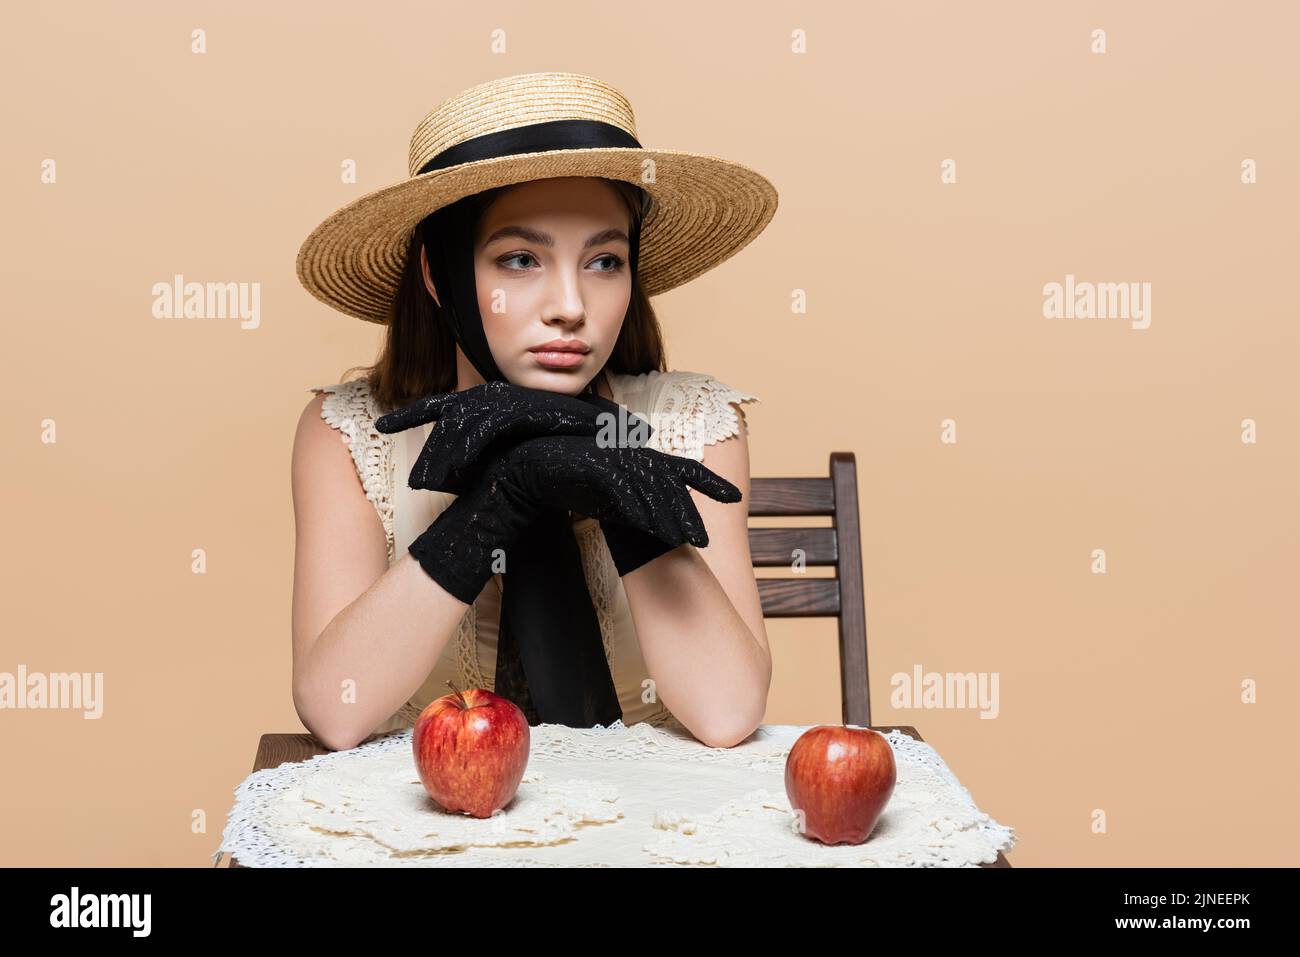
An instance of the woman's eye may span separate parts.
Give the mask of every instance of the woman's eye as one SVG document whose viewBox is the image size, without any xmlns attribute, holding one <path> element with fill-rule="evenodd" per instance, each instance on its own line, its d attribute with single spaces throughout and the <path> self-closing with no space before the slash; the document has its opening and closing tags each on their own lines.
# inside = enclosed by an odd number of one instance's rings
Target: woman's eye
<svg viewBox="0 0 1300 957">
<path fill-rule="evenodd" d="M 608 261 L 610 264 L 608 268 L 596 270 L 598 271 L 611 272 L 618 270 L 623 264 L 623 260 L 617 256 L 612 254 L 608 254 L 601 257 L 594 262 Z"/>
<path fill-rule="evenodd" d="M 498 261 L 503 265 L 505 265 L 515 260 L 522 259 L 535 260 L 531 253 L 517 253 L 504 258 Z M 525 270 L 529 267 L 523 267 Z M 508 267 L 512 269 L 516 267 Z"/>
</svg>

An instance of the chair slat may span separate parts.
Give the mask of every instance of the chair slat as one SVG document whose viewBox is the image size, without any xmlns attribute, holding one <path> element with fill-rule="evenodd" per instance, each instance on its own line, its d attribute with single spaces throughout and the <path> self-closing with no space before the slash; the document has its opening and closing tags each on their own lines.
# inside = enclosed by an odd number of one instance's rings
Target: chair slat
<svg viewBox="0 0 1300 957">
<path fill-rule="evenodd" d="M 834 488 L 830 478 L 811 477 L 765 478 L 751 478 L 751 483 L 748 515 L 755 516 L 809 515 L 833 515 L 835 509 Z"/>
<path fill-rule="evenodd" d="M 838 617 L 840 606 L 839 582 L 835 579 L 813 578 L 809 579 L 759 579 L 757 583 L 764 616 L 773 618 L 792 617 Z"/>
<path fill-rule="evenodd" d="M 802 550 L 802 559 L 805 566 L 832 566 L 838 563 L 837 537 L 835 528 L 811 527 L 807 528 L 749 528 L 749 540 L 752 564 L 757 567 L 790 567 L 794 565 L 797 550 Z"/>
</svg>

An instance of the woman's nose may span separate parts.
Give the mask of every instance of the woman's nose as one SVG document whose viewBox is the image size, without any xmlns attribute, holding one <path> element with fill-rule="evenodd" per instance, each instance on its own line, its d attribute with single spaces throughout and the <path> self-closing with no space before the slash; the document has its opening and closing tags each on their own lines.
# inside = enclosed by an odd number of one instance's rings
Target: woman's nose
<svg viewBox="0 0 1300 957">
<path fill-rule="evenodd" d="M 549 298 L 548 315 L 555 319 L 571 324 L 581 323 L 585 317 L 585 307 L 576 271 L 564 269 L 553 272 L 552 287 L 548 290 Z"/>
</svg>

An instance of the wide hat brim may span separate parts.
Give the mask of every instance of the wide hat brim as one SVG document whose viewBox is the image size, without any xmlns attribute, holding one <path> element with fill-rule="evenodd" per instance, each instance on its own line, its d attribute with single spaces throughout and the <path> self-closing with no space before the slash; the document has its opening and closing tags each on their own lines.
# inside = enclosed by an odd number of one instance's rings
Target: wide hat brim
<svg viewBox="0 0 1300 957">
<path fill-rule="evenodd" d="M 483 159 L 422 174 L 363 196 L 332 213 L 304 240 L 297 258 L 297 274 L 302 285 L 316 298 L 344 314 L 376 323 L 388 323 L 414 227 L 429 214 L 461 198 L 489 189 L 540 179 L 563 177 L 601 177 L 629 182 L 649 192 L 653 200 L 642 224 L 638 277 L 648 297 L 668 291 L 719 265 L 749 244 L 770 223 L 778 204 L 777 190 L 764 176 L 741 164 L 716 157 L 680 151 L 620 147 L 553 150 Z M 647 160 L 653 160 L 654 181 L 643 180 Z"/>
</svg>

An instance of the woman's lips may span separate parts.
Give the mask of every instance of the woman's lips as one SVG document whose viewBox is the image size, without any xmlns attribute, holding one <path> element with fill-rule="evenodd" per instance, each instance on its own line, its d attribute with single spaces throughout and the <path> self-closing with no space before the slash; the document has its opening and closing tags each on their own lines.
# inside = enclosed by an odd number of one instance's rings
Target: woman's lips
<svg viewBox="0 0 1300 957">
<path fill-rule="evenodd" d="M 539 364 L 547 368 L 564 369 L 576 367 L 582 363 L 586 357 L 586 353 L 566 351 L 534 351 L 530 353 L 535 357 Z"/>
</svg>

